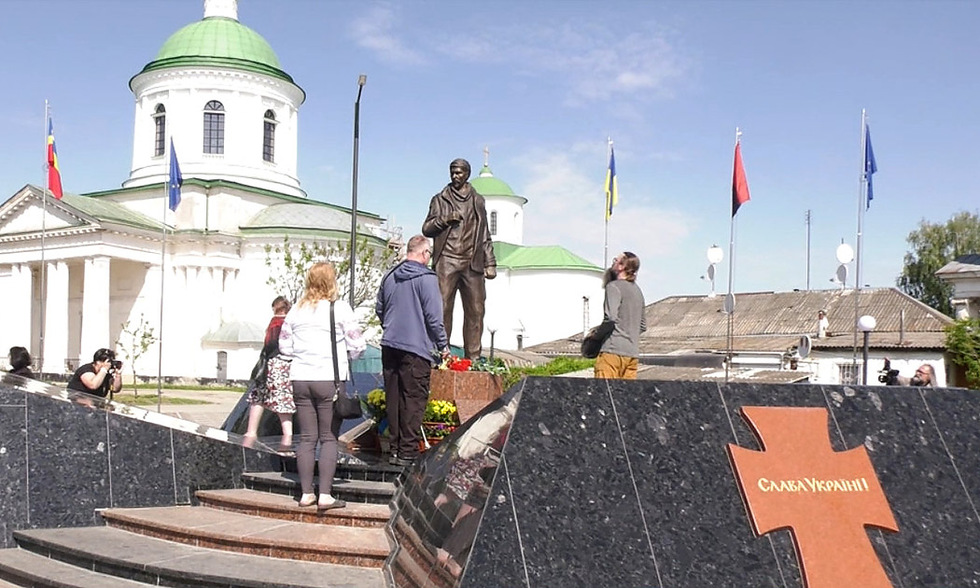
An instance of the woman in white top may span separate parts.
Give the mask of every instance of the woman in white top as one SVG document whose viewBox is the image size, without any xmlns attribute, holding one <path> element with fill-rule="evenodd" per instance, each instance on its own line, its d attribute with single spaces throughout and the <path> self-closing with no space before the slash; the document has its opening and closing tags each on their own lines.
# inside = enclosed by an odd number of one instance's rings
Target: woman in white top
<svg viewBox="0 0 980 588">
<path fill-rule="evenodd" d="M 332 483 L 337 461 L 337 438 L 341 422 L 333 413 L 333 401 L 339 393 L 343 393 L 349 370 L 348 358 L 360 356 L 366 345 L 350 304 L 338 299 L 338 291 L 335 268 L 332 264 L 320 262 L 311 267 L 306 278 L 306 290 L 301 300 L 286 315 L 279 338 L 280 354 L 291 358 L 290 374 L 300 435 L 296 456 L 302 492 L 300 506 L 316 506 L 320 510 L 346 507 L 346 503 L 331 496 Z M 334 310 L 338 369 L 341 389 L 336 388 L 330 335 L 331 330 L 331 305 Z M 317 440 L 321 444 L 319 460 L 319 500 L 313 491 L 313 473 Z"/>
</svg>

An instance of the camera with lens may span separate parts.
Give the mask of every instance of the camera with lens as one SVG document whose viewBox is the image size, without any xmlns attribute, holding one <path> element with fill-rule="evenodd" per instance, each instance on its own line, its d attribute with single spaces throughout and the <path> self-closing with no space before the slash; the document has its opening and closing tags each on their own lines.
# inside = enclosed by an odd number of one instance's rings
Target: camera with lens
<svg viewBox="0 0 980 588">
<path fill-rule="evenodd" d="M 110 363 L 110 370 L 122 370 L 123 364 L 124 363 L 120 360 L 111 360 Z"/>
<path fill-rule="evenodd" d="M 879 371 L 878 380 L 880 382 L 887 385 L 897 385 L 898 383 L 897 379 L 899 374 L 899 370 L 891 369 L 890 360 L 886 358 L 884 361 L 884 368 Z"/>
</svg>

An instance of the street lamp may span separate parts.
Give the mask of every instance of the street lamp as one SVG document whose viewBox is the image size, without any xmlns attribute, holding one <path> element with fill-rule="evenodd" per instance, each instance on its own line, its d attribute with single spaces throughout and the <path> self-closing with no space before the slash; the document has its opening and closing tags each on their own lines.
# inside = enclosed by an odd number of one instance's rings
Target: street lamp
<svg viewBox="0 0 980 588">
<path fill-rule="evenodd" d="M 863 354 L 862 377 L 862 384 L 867 386 L 867 368 L 869 348 L 869 338 L 870 332 L 874 330 L 876 326 L 876 319 L 870 315 L 863 315 L 858 319 L 857 326 L 858 330 L 863 332 Z"/>
<path fill-rule="evenodd" d="M 490 346 L 489 361 L 492 362 L 494 358 L 494 343 L 495 333 L 497 329 L 496 324 L 491 323 L 486 326 L 486 328 L 490 335 Z"/>
<path fill-rule="evenodd" d="M 711 289 L 708 297 L 712 299 L 716 295 L 714 290 L 715 282 L 715 266 L 723 260 L 723 250 L 716 245 L 712 245 L 707 251 L 707 258 L 709 262 L 709 265 L 706 272 L 706 276 L 710 283 Z"/>
<path fill-rule="evenodd" d="M 849 245 L 842 242 L 836 249 L 835 254 L 836 258 L 840 265 L 838 266 L 835 277 L 832 281 L 840 282 L 842 289 L 846 289 L 846 283 L 848 270 L 847 266 L 854 258 L 854 249 Z"/>
<path fill-rule="evenodd" d="M 358 161 L 359 143 L 359 109 L 361 94 L 367 78 L 366 74 L 361 74 L 358 79 L 358 91 L 354 106 L 353 151 L 352 192 L 351 217 L 350 242 L 350 275 L 349 284 L 351 309 L 355 308 L 355 273 L 356 251 L 356 228 L 357 206 Z"/>
</svg>

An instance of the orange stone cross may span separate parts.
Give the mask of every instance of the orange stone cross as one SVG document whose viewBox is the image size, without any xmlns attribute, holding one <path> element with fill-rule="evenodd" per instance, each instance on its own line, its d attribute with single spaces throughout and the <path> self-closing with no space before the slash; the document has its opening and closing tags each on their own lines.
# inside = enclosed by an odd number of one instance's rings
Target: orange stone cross
<svg viewBox="0 0 980 588">
<path fill-rule="evenodd" d="M 897 524 L 864 446 L 841 452 L 833 451 L 828 433 L 828 416 L 826 408 L 742 407 L 741 412 L 758 439 L 763 451 L 749 450 L 734 444 L 728 444 L 729 456 L 753 529 L 757 536 L 779 529 L 789 528 L 792 534 L 805 588 L 839 588 L 849 586 L 865 588 L 891 588 L 891 584 L 866 533 L 866 525 L 897 532 Z"/>
</svg>

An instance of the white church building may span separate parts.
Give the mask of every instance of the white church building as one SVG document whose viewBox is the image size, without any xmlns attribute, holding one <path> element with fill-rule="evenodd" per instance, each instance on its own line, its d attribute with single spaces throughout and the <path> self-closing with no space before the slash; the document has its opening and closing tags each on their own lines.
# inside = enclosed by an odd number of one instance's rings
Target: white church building
<svg viewBox="0 0 980 588">
<path fill-rule="evenodd" d="M 524 206 L 528 200 L 514 193 L 510 186 L 494 176 L 489 166 L 489 155 L 486 150 L 483 168 L 469 183 L 485 198 L 489 225 L 497 264 L 498 277 L 485 283 L 487 294 L 483 343 L 484 355 L 488 354 L 492 333 L 494 346 L 499 349 L 516 350 L 566 337 L 601 322 L 604 298 L 602 283 L 603 269 L 560 246 L 527 246 L 523 244 Z M 454 312 L 454 332 L 449 337 L 453 344 L 462 345 L 461 305 L 458 299 Z"/>
<path fill-rule="evenodd" d="M 247 378 L 256 358 L 276 293 L 270 284 L 267 247 L 281 245 L 287 235 L 292 242 L 349 243 L 351 209 L 310 199 L 302 188 L 297 171 L 299 111 L 306 94 L 283 69 L 272 48 L 259 34 L 237 21 L 237 0 L 204 0 L 204 18 L 173 33 L 157 54 L 129 83 L 136 101 L 131 172 L 120 188 L 85 194 L 66 193 L 59 201 L 41 187 L 26 185 L 0 206 L 0 300 L 7 311 L 0 347 L 26 346 L 43 375 L 64 375 L 90 360 L 95 349 L 126 343 L 125 325 L 148 324 L 162 339 L 139 358 L 135 370 L 142 376 L 155 376 L 159 367 L 164 378 L 218 380 Z M 516 349 L 566 336 L 602 319 L 602 269 L 562 248 L 523 246 L 523 205 L 528 201 L 492 175 L 487 162 L 472 183 L 486 198 L 498 265 L 498 278 L 488 283 L 485 346 L 489 350 L 492 330 L 496 349 Z M 378 248 L 400 245 L 401 229 L 390 230 L 382 216 L 358 210 L 358 237 Z M 182 200 L 175 213 L 166 206 L 171 136 L 183 175 Z M 365 302 L 360 314 L 366 317 L 374 310 Z M 454 333 L 450 342 L 461 345 L 461 335 Z"/>
</svg>

